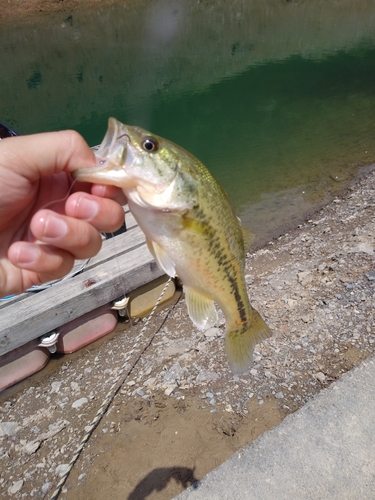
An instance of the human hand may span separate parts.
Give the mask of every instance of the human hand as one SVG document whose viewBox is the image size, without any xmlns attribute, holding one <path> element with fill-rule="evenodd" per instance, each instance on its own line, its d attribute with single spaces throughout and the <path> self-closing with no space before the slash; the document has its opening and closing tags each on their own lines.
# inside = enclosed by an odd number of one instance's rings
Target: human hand
<svg viewBox="0 0 375 500">
<path fill-rule="evenodd" d="M 0 141 L 0 184 L 2 193 L 0 199 L 0 296 L 21 292 L 32 286 L 63 277 L 72 269 L 75 259 L 84 259 L 96 255 L 102 246 L 100 232 L 112 232 L 118 229 L 124 221 L 124 213 L 120 203 L 126 202 L 120 190 L 107 186 L 92 185 L 88 183 L 75 183 L 71 194 L 67 197 L 73 182 L 70 173 L 79 168 L 95 164 L 95 156 L 81 136 L 75 131 L 61 131 L 26 136 L 10 137 Z"/>
</svg>

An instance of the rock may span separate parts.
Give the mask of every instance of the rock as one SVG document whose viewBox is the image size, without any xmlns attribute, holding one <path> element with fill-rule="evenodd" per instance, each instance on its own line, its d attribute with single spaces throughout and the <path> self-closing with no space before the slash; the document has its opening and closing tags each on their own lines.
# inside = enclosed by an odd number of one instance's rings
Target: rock
<svg viewBox="0 0 375 500">
<path fill-rule="evenodd" d="M 40 445 L 40 441 L 31 441 L 33 442 L 28 442 L 24 447 L 22 451 L 23 453 L 31 455 L 32 454 L 36 452 Z"/>
<path fill-rule="evenodd" d="M 79 384 L 77 383 L 78 382 L 72 381 L 70 385 L 73 392 L 74 391 L 79 391 Z"/>
<path fill-rule="evenodd" d="M 311 271 L 302 271 L 304 272 L 299 272 L 297 276 L 298 276 L 298 281 L 303 285 L 305 285 L 309 283 L 312 279 Z"/>
<path fill-rule="evenodd" d="M 88 402 L 88 399 L 84 397 L 73 402 L 72 407 L 77 409 L 79 408 Z"/>
<path fill-rule="evenodd" d="M 213 372 L 206 370 L 201 370 L 201 371 L 196 378 L 196 383 L 199 384 L 212 381 L 216 381 L 218 377 L 218 375 L 214 372 Z"/>
<path fill-rule="evenodd" d="M 349 253 L 362 253 L 360 252 L 366 253 L 372 256 L 374 256 L 375 254 L 373 245 L 367 242 L 361 242 L 363 243 L 359 243 L 356 247 L 351 248 L 348 252 Z"/>
<path fill-rule="evenodd" d="M 215 327 L 211 327 L 213 328 L 210 328 L 203 334 L 207 337 L 216 337 L 220 336 L 220 329 Z"/>
<path fill-rule="evenodd" d="M 148 379 L 143 383 L 143 386 L 148 387 L 152 389 L 155 389 L 156 387 L 156 377 L 152 377 Z"/>
<path fill-rule="evenodd" d="M 21 489 L 23 485 L 24 481 L 22 480 L 17 481 L 13 482 L 12 487 L 11 485 L 8 489 L 8 493 L 11 495 L 18 493 Z"/>
<path fill-rule="evenodd" d="M 61 464 L 56 467 L 55 472 L 57 474 L 61 477 L 67 472 L 69 468 L 69 464 Z"/>
<path fill-rule="evenodd" d="M 317 380 L 321 383 L 323 383 L 326 379 L 326 377 L 324 373 L 320 372 L 319 372 L 314 375 L 314 376 L 316 379 Z"/>
<path fill-rule="evenodd" d="M 278 392 L 275 394 L 275 398 L 278 399 L 283 399 L 284 397 L 283 393 L 282 392 Z"/>
<path fill-rule="evenodd" d="M 51 488 L 53 484 L 52 482 L 47 482 L 42 485 L 42 492 L 44 495 L 49 491 L 50 491 Z"/>
<path fill-rule="evenodd" d="M 179 384 L 181 375 L 181 367 L 179 363 L 175 363 L 164 375 L 163 379 L 165 384 Z"/>
<path fill-rule="evenodd" d="M 49 429 L 48 431 L 43 433 L 38 436 L 38 441 L 44 441 L 54 436 L 67 426 L 69 422 L 65 420 L 57 423 L 51 424 L 49 425 Z"/>
<path fill-rule="evenodd" d="M 50 393 L 58 393 L 62 384 L 62 382 L 60 381 L 56 381 L 51 383 L 51 389 Z"/>
<path fill-rule="evenodd" d="M 4 422 L 0 423 L 0 437 L 9 436 L 14 436 L 18 431 L 18 430 L 22 428 L 15 422 Z"/>
<path fill-rule="evenodd" d="M 252 276 L 248 274 L 246 274 L 245 277 L 245 281 L 247 285 L 251 285 L 253 282 L 254 281 Z"/>
<path fill-rule="evenodd" d="M 164 393 L 166 396 L 170 396 L 174 390 L 177 386 L 172 386 L 168 387 L 167 389 L 165 389 Z"/>
</svg>

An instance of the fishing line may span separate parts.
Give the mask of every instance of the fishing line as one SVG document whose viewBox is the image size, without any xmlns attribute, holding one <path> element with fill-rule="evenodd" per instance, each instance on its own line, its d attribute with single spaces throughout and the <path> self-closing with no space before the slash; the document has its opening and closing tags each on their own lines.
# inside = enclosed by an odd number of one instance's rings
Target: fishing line
<svg viewBox="0 0 375 500">
<path fill-rule="evenodd" d="M 162 323 L 157 330 L 153 333 L 148 341 L 138 354 L 134 362 L 129 364 L 131 358 L 146 330 L 150 321 L 154 315 L 172 279 L 171 276 L 166 283 L 158 299 L 148 317 L 143 327 L 133 348 L 129 351 L 125 360 L 118 374 L 103 401 L 95 416 L 89 425 L 85 427 L 85 433 L 72 458 L 68 465 L 66 470 L 60 479 L 50 499 L 51 500 L 56 500 L 59 496 L 63 487 L 83 448 L 107 411 L 110 405 L 125 381 L 131 373 L 145 352 L 152 342 L 155 336 L 163 325 L 167 318 L 173 308 L 168 311 Z"/>
<path fill-rule="evenodd" d="M 54 280 L 38 285 L 33 285 L 25 291 L 28 292 L 37 292 L 43 290 L 52 286 L 57 283 L 64 281 L 71 277 L 76 275 L 84 269 L 88 263 L 90 259 L 85 259 L 78 264 L 73 267 L 73 269 L 62 278 Z M 74 179 L 68 190 L 66 195 L 59 199 L 50 201 L 39 209 L 40 210 L 44 209 L 54 204 L 62 202 L 68 199 L 72 191 L 72 189 L 77 182 L 77 179 Z M 32 236 L 31 231 L 29 226 L 28 233 L 30 240 L 32 240 Z"/>
</svg>

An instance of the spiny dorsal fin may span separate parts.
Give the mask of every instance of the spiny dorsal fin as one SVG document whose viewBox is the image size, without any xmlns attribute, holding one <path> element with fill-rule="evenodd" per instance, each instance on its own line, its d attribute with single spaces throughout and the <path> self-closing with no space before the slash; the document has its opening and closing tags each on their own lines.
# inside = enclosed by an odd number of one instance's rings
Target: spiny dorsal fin
<svg viewBox="0 0 375 500">
<path fill-rule="evenodd" d="M 256 235 L 246 228 L 242 226 L 241 227 L 243 237 L 244 247 L 245 252 L 247 252 L 248 251 L 250 246 L 254 240 Z"/>
</svg>

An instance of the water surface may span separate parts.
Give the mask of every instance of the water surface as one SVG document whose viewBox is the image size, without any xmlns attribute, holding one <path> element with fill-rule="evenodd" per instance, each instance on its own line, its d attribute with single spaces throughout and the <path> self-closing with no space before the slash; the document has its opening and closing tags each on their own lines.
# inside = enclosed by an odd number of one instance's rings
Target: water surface
<svg viewBox="0 0 375 500">
<path fill-rule="evenodd" d="M 305 2 L 281 1 L 188 2 L 163 0 L 131 2 L 43 16 L 1 25 L 0 82 L 0 119 L 22 133 L 69 128 L 79 130 L 91 145 L 99 143 L 104 135 L 108 116 L 114 116 L 125 123 L 140 125 L 181 145 L 201 159 L 225 187 L 238 213 L 248 227 L 257 233 L 259 243 L 278 233 L 289 224 L 295 225 L 312 209 L 340 190 L 357 173 L 359 167 L 374 163 L 375 69 L 375 1 L 365 0 L 361 2 L 312 0 Z"/>
</svg>

